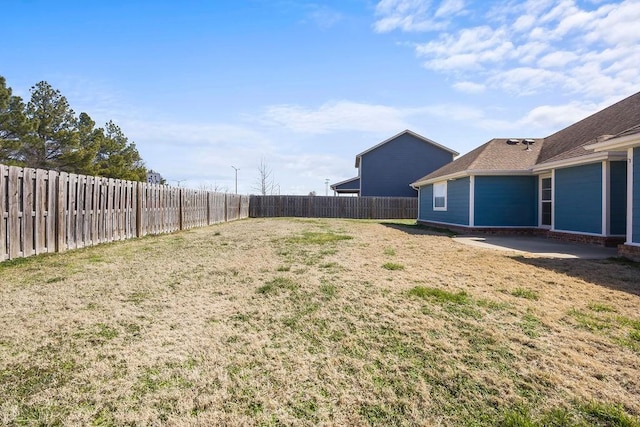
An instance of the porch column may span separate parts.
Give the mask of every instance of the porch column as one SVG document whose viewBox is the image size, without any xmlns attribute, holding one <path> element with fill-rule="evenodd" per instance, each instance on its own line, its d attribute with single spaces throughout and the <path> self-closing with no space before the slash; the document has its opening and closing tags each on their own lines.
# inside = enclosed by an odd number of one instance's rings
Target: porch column
<svg viewBox="0 0 640 427">
<path fill-rule="evenodd" d="M 471 174 L 470 178 L 469 195 L 469 227 L 475 227 L 475 205 L 474 207 L 475 201 L 475 176 Z"/>
<path fill-rule="evenodd" d="M 630 147 L 627 151 L 627 212 L 626 219 L 627 217 L 626 232 L 626 244 L 633 244 L 633 193 L 633 185 L 634 165 L 633 161 L 634 155 L 634 148 Z"/>
<path fill-rule="evenodd" d="M 606 160 L 602 162 L 602 215 L 601 213 L 602 220 L 602 224 L 601 233 L 604 237 L 610 235 L 610 163 Z"/>
</svg>

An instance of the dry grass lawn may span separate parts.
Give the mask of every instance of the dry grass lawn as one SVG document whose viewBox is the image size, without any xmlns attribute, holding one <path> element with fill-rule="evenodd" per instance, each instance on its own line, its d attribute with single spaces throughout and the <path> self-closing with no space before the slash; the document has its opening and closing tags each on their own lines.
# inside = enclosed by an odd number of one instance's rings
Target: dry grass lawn
<svg viewBox="0 0 640 427">
<path fill-rule="evenodd" d="M 461 245 L 441 234 L 408 224 L 345 220 L 251 219 L 201 229 L 0 264 L 0 425 L 525 425 L 640 425 L 640 266 L 616 260 L 554 260 L 533 258 Z"/>
</svg>

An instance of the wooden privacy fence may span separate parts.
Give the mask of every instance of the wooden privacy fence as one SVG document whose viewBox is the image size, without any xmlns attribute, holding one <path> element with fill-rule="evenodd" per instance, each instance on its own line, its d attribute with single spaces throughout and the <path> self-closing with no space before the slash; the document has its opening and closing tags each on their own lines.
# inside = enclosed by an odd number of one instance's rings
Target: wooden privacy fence
<svg viewBox="0 0 640 427">
<path fill-rule="evenodd" d="M 165 233 L 244 218 L 249 216 L 249 197 L 202 191 L 153 184 L 71 174 L 60 172 L 0 165 L 0 261 L 50 252 L 58 252 L 147 235 Z"/>
<path fill-rule="evenodd" d="M 299 217 L 332 218 L 377 219 L 417 219 L 418 199 L 407 197 L 337 197 L 315 196 L 250 196 L 249 211 L 249 217 Z"/>
</svg>

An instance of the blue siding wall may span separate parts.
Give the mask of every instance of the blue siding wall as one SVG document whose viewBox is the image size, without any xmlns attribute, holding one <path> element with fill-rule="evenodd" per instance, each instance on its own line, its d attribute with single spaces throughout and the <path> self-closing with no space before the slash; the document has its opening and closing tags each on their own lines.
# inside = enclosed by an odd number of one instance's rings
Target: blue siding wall
<svg viewBox="0 0 640 427">
<path fill-rule="evenodd" d="M 534 176 L 476 176 L 475 181 L 475 197 L 474 214 L 476 226 L 504 226 L 519 227 L 524 226 L 533 227 L 537 226 L 537 183 L 538 177 Z"/>
<path fill-rule="evenodd" d="M 633 192 L 633 200 L 632 223 L 633 228 L 632 233 L 632 243 L 640 243 L 640 147 L 635 147 L 633 151 Z"/>
<path fill-rule="evenodd" d="M 418 193 L 411 188 L 410 184 L 453 160 L 452 154 L 405 133 L 397 138 L 363 155 L 360 161 L 361 196 L 382 196 L 415 197 Z"/>
<path fill-rule="evenodd" d="M 433 211 L 433 186 L 429 185 L 421 187 L 419 204 L 420 220 L 431 221 L 463 225 L 469 225 L 469 199 L 470 181 L 468 177 L 447 182 L 447 211 Z"/>
<path fill-rule="evenodd" d="M 358 179 L 354 179 L 339 185 L 335 185 L 335 190 L 358 190 L 360 187 L 360 180 Z"/>
<path fill-rule="evenodd" d="M 602 230 L 602 167 L 601 163 L 567 168 L 557 169 L 555 173 L 554 222 L 556 231 L 569 231 L 600 234 Z"/>
<path fill-rule="evenodd" d="M 626 231 L 626 213 L 627 181 L 627 161 L 620 161 L 618 162 L 611 162 L 610 171 L 610 230 L 611 234 L 625 235 Z"/>
</svg>

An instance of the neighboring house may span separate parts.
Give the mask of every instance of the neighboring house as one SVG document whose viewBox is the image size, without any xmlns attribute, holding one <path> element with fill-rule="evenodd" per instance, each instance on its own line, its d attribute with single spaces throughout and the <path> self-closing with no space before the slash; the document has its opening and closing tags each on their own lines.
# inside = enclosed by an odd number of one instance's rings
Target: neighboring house
<svg viewBox="0 0 640 427">
<path fill-rule="evenodd" d="M 409 130 L 406 130 L 372 147 L 356 156 L 355 166 L 358 170 L 358 176 L 335 184 L 331 185 L 332 190 L 338 194 L 356 194 L 360 196 L 408 197 L 415 197 L 417 193 L 409 184 L 424 175 L 439 168 L 444 165 L 451 162 L 458 153 L 431 140 Z"/>
<path fill-rule="evenodd" d="M 153 170 L 149 170 L 147 173 L 147 183 L 154 184 L 160 184 L 164 181 L 161 175 Z"/>
<path fill-rule="evenodd" d="M 459 229 L 498 232 L 503 230 L 542 233 L 555 237 L 605 244 L 613 244 L 623 241 L 627 233 L 627 153 L 616 150 L 594 150 L 592 145 L 640 125 L 640 92 L 582 120 L 546 138 L 534 139 L 525 138 L 493 139 L 449 164 L 415 181 L 412 185 L 419 190 L 419 207 L 418 222 L 440 224 Z"/>
</svg>

